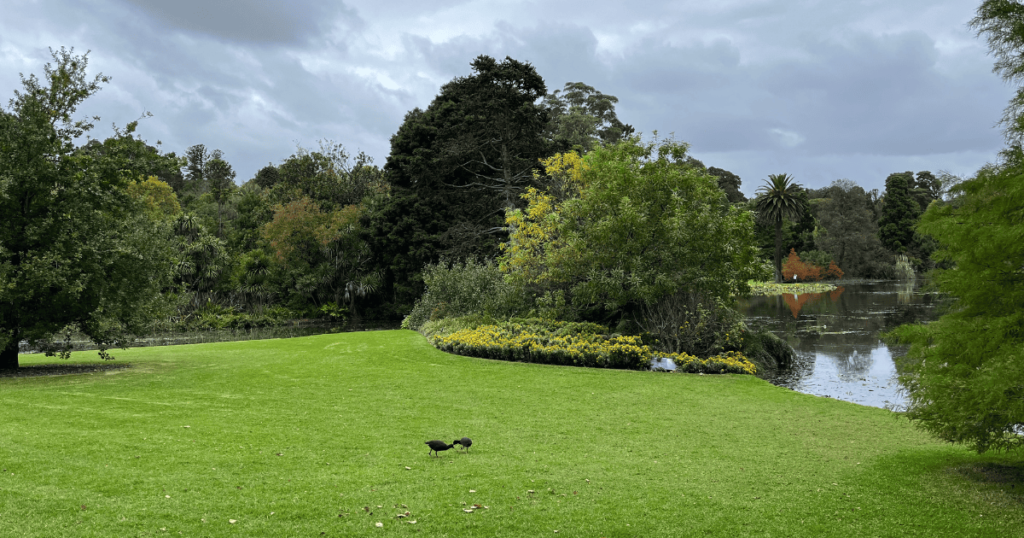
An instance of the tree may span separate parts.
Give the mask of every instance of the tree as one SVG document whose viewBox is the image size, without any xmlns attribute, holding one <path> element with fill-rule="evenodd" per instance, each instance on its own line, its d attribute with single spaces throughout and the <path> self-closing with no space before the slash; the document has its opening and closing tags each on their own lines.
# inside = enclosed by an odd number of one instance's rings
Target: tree
<svg viewBox="0 0 1024 538">
<path fill-rule="evenodd" d="M 618 120 L 614 107 L 618 100 L 615 96 L 606 95 L 581 82 L 566 83 L 562 90 L 556 90 L 544 97 L 544 103 L 549 115 L 548 135 L 552 141 L 554 151 L 567 152 L 577 148 L 584 154 L 599 144 L 613 144 L 624 139 L 633 134 L 634 128 Z"/>
<path fill-rule="evenodd" d="M 473 75 L 456 78 L 442 87 L 439 94 L 426 110 L 411 110 L 391 140 L 391 152 L 384 168 L 391 194 L 380 209 L 367 213 L 365 227 L 379 269 L 384 273 L 384 285 L 397 314 L 405 314 L 422 292 L 422 268 L 445 257 L 451 260 L 494 258 L 505 235 L 504 211 L 521 204 L 520 196 L 524 189 L 535 184 L 539 159 L 549 156 L 549 144 L 543 136 L 548 122 L 547 112 L 537 101 L 545 95 L 544 82 L 531 65 L 507 57 L 502 63 L 483 55 L 472 62 Z"/>
<path fill-rule="evenodd" d="M 1005 81 L 1019 83 L 1024 80 L 1024 27 L 1021 23 L 1024 18 L 1024 6 L 1017 0 L 984 0 L 979 7 L 976 15 L 970 22 L 970 26 L 976 30 L 979 37 L 983 35 L 987 38 L 990 51 L 997 58 L 992 71 L 1001 74 Z M 1024 144 L 1024 87 L 1020 87 L 1006 108 L 1001 122 L 1007 141 L 1012 145 Z"/>
<path fill-rule="evenodd" d="M 876 267 L 884 256 L 888 264 L 888 256 L 879 243 L 877 226 L 872 217 L 870 196 L 860 187 L 848 179 L 835 180 L 827 190 L 829 198 L 823 203 L 818 211 L 819 230 L 815 239 L 815 244 L 830 255 L 847 273 L 860 277 L 880 276 Z"/>
<path fill-rule="evenodd" d="M 552 196 L 531 189 L 526 195 L 531 204 L 526 209 L 509 211 L 507 219 L 512 231 L 501 265 L 512 277 L 561 292 L 583 316 L 615 322 L 627 317 L 666 339 L 677 331 L 697 308 L 711 309 L 731 305 L 732 297 L 744 292 L 756 257 L 752 239 L 752 214 L 726 204 L 714 178 L 700 169 L 685 165 L 687 144 L 671 141 L 647 142 L 634 137 L 614 145 L 597 148 L 584 158 L 585 166 L 573 167 L 581 173 L 580 195 L 557 204 Z M 687 349 L 695 353 L 705 349 Z"/>
<path fill-rule="evenodd" d="M 170 255 L 162 224 L 147 218 L 128 192 L 129 185 L 143 175 L 137 162 L 125 156 L 136 142 L 130 137 L 137 124 L 133 122 L 101 145 L 111 150 L 102 154 L 75 146 L 74 140 L 92 128 L 90 121 L 72 119 L 78 106 L 110 79 L 98 74 L 92 81 L 86 78 L 87 54 L 79 56 L 63 49 L 51 52 L 56 65 L 46 64 L 44 81 L 22 75 L 23 93 L 16 91 L 7 111 L 0 114 L 0 235 L 0 369 L 17 369 L 19 345 L 23 340 L 44 345 L 57 333 L 77 329 L 97 344 L 104 359 L 108 348 L 125 345 L 144 329 L 161 306 L 159 292 L 169 280 Z M 58 348 L 48 347 L 47 352 L 60 351 L 66 358 L 69 344 Z"/>
<path fill-rule="evenodd" d="M 158 219 L 172 217 L 180 213 L 181 209 L 176 196 L 171 186 L 151 175 L 144 181 L 137 181 L 130 184 L 127 189 L 130 195 L 141 203 L 143 209 L 151 218 Z"/>
<path fill-rule="evenodd" d="M 806 200 L 798 196 L 801 186 L 793 182 L 793 177 L 787 174 L 772 174 L 757 191 L 759 195 L 755 202 L 754 206 L 759 218 L 763 222 L 773 225 L 775 230 L 775 242 L 774 265 L 776 282 L 782 282 L 781 266 L 782 252 L 782 227 L 784 220 L 797 218 L 803 215 L 806 210 Z"/>
<path fill-rule="evenodd" d="M 886 181 L 886 188 L 884 196 L 884 203 L 879 221 L 879 238 L 883 246 L 894 254 L 906 253 L 917 246 L 914 237 L 914 229 L 920 214 L 920 206 L 911 194 L 910 190 L 914 177 L 912 172 L 890 174 Z"/>
<path fill-rule="evenodd" d="M 730 203 L 737 203 L 746 202 L 747 198 L 740 190 L 741 181 L 740 177 L 727 170 L 715 167 L 708 167 L 707 172 L 717 178 L 719 187 L 723 192 L 725 192 Z"/>
<path fill-rule="evenodd" d="M 231 166 L 221 158 L 209 159 L 205 164 L 205 176 L 209 186 L 209 190 L 217 204 L 218 210 L 218 225 L 217 236 L 223 239 L 223 208 L 225 203 L 232 192 L 234 192 L 236 186 L 234 182 L 235 173 Z"/>
<path fill-rule="evenodd" d="M 917 230 L 934 238 L 939 247 L 932 256 L 941 264 L 933 275 L 939 290 L 953 297 L 956 301 L 940 319 L 926 325 L 903 325 L 888 336 L 911 347 L 900 379 L 908 394 L 906 416 L 924 429 L 945 440 L 969 445 L 977 451 L 1021 449 L 1024 439 L 1024 343 L 1024 211 L 1024 151 L 1021 146 L 1024 129 L 1024 89 L 1020 89 L 1007 108 L 1003 121 L 1010 146 L 1001 153 L 1002 163 L 984 166 L 974 178 L 951 185 L 949 202 L 933 202 L 918 223 Z M 971 23 L 980 35 L 986 34 L 992 52 L 998 57 L 994 68 L 1009 80 L 1021 80 L 1024 70 L 1024 6 L 1012 0 L 985 0 Z"/>
<path fill-rule="evenodd" d="M 955 304 L 938 320 L 925 325 L 901 326 L 891 336 L 911 346 L 901 382 L 908 392 L 907 417 L 945 441 L 967 444 L 978 451 L 1024 448 L 1024 438 L 1018 434 L 1024 426 L 1024 308 L 1024 211 L 1024 152 L 1017 146 L 1003 151 L 1004 163 L 983 167 L 976 176 L 953 187 L 951 203 L 933 204 L 923 216 L 917 230 L 935 237 L 940 246 L 933 256 L 950 268 L 936 270 L 934 278 L 939 290 L 955 298 Z"/>
</svg>

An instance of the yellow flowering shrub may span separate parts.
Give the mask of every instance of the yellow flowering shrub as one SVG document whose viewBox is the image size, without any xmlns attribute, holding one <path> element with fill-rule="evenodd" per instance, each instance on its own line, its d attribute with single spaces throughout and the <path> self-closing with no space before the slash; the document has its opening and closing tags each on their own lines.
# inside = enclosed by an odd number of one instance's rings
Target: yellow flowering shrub
<svg viewBox="0 0 1024 538">
<path fill-rule="evenodd" d="M 653 358 L 665 355 L 653 350 L 642 342 L 639 336 L 602 335 L 596 332 L 604 328 L 594 324 L 555 322 L 547 321 L 536 323 L 509 322 L 458 330 L 449 334 L 431 336 L 430 341 L 440 350 L 461 355 L 509 361 L 642 370 L 649 369 Z M 667 355 L 676 363 L 678 372 L 699 373 L 726 373 L 755 374 L 756 367 L 739 352 L 728 352 L 704 359 L 681 353 Z"/>
<path fill-rule="evenodd" d="M 739 351 L 729 351 L 703 359 L 684 353 L 676 353 L 668 355 L 676 365 L 676 371 L 688 373 L 697 373 L 712 374 L 725 373 L 748 374 L 752 375 L 756 374 L 756 366 Z"/>
</svg>

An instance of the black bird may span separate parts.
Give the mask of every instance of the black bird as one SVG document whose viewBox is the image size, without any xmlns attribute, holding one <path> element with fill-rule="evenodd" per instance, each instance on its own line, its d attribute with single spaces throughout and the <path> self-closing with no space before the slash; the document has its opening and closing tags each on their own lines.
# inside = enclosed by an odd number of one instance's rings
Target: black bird
<svg viewBox="0 0 1024 538">
<path fill-rule="evenodd" d="M 472 445 L 472 441 L 469 437 L 464 437 L 459 440 L 453 441 L 453 445 L 456 444 L 460 444 L 468 453 L 468 448 Z"/>
<path fill-rule="evenodd" d="M 432 451 L 436 454 L 440 451 L 444 451 L 453 448 L 454 444 L 446 444 L 445 442 L 438 440 L 432 440 L 424 443 L 430 447 L 430 451 L 428 451 L 428 455 Z"/>
</svg>

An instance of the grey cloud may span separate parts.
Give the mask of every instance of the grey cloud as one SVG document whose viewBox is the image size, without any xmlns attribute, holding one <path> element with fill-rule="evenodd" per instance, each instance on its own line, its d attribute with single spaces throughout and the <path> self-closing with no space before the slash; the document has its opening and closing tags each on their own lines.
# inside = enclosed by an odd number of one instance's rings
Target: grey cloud
<svg viewBox="0 0 1024 538">
<path fill-rule="evenodd" d="M 340 2 L 328 2 L 313 0 L 292 0 L 285 2 L 270 0 L 119 0 L 157 21 L 190 34 L 205 35 L 227 40 L 257 43 L 290 44 L 305 42 L 312 36 L 317 36 L 329 29 L 331 24 L 339 19 L 358 26 L 360 21 L 353 11 Z"/>
</svg>

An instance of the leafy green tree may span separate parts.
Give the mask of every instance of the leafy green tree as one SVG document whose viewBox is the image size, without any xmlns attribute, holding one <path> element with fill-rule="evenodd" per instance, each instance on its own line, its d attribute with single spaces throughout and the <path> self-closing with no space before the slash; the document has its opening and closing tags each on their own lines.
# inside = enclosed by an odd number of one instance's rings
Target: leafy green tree
<svg viewBox="0 0 1024 538">
<path fill-rule="evenodd" d="M 783 222 L 787 219 L 795 219 L 801 217 L 806 211 L 806 200 L 798 195 L 803 188 L 793 181 L 793 177 L 787 174 L 771 174 L 762 186 L 757 191 L 759 195 L 754 202 L 754 207 L 759 219 L 763 222 L 774 226 L 775 234 L 775 242 L 774 265 L 776 282 L 782 282 L 781 266 L 782 258 L 782 232 Z"/>
<path fill-rule="evenodd" d="M 229 197 L 236 189 L 234 181 L 235 173 L 230 164 L 225 161 L 221 158 L 211 159 L 205 163 L 205 174 L 209 187 L 209 191 L 213 197 L 217 205 L 218 228 L 217 236 L 222 239 L 224 235 L 223 212 L 223 208 Z"/>
<path fill-rule="evenodd" d="M 817 214 L 819 226 L 815 244 L 830 255 L 849 276 L 869 277 L 878 276 L 876 264 L 883 257 L 888 258 L 878 239 L 877 226 L 872 217 L 870 196 L 862 188 L 849 180 L 844 179 L 834 181 L 828 190 L 829 198 L 822 205 Z"/>
<path fill-rule="evenodd" d="M 892 336 L 910 345 L 909 358 L 899 379 L 908 392 L 907 417 L 945 441 L 970 445 L 976 451 L 1019 449 L 1024 445 L 1024 438 L 1019 433 L 1024 426 L 1024 308 L 1024 211 L 1024 152 L 1017 146 L 1003 152 L 1004 163 L 983 167 L 976 176 L 953 187 L 951 203 L 932 204 L 923 216 L 917 230 L 936 238 L 940 247 L 933 255 L 950 268 L 934 272 L 938 289 L 956 299 L 950 310 L 938 320 L 925 325 L 901 326 Z"/>
<path fill-rule="evenodd" d="M 752 214 L 727 204 L 714 178 L 698 168 L 686 165 L 687 144 L 671 141 L 642 143 L 638 136 L 614 145 L 599 147 L 586 156 L 581 171 L 581 194 L 554 206 L 552 197 L 532 190 L 526 194 L 531 203 L 525 210 L 510 211 L 507 218 L 513 230 L 502 265 L 513 280 L 524 278 L 564 292 L 576 310 L 585 317 L 613 321 L 628 319 L 663 337 L 675 334 L 687 319 L 695 324 L 698 306 L 710 310 L 731 305 L 732 297 L 744 293 L 757 256 L 752 237 Z"/>
<path fill-rule="evenodd" d="M 102 141 L 93 139 L 88 141 L 78 149 L 78 153 L 89 155 L 96 159 L 115 158 L 131 163 L 133 169 L 140 171 L 143 178 L 155 177 L 156 179 L 169 185 L 176 194 L 180 193 L 184 185 L 184 179 L 181 173 L 181 169 L 185 164 L 186 160 L 177 156 L 173 153 L 161 154 L 158 148 L 160 141 L 154 146 L 150 145 L 140 138 L 124 137 L 113 137 Z"/>
<path fill-rule="evenodd" d="M 910 190 L 914 177 L 912 172 L 890 174 L 886 181 L 886 187 L 881 217 L 878 224 L 879 228 L 879 238 L 885 248 L 896 254 L 906 253 L 917 246 L 914 238 L 915 228 L 920 212 L 920 206 L 912 195 Z"/>
<path fill-rule="evenodd" d="M 976 15 L 969 23 L 977 32 L 978 36 L 984 35 L 988 42 L 989 48 L 996 58 L 993 71 L 1002 75 L 1004 80 L 1018 83 L 1024 81 L 1024 26 L 1021 22 L 1024 18 L 1024 6 L 1017 0 L 984 0 L 979 7 Z M 1007 140 L 1012 146 L 1024 143 L 1024 87 L 1019 87 L 1015 95 L 1010 101 L 1001 120 Z"/>
<path fill-rule="evenodd" d="M 614 108 L 618 100 L 615 96 L 606 95 L 581 82 L 566 83 L 562 90 L 556 90 L 544 97 L 544 105 L 547 109 L 550 119 L 548 130 L 555 151 L 566 152 L 578 147 L 582 153 L 590 152 L 597 144 L 612 144 L 631 136 L 635 128 L 621 122 L 617 117 Z"/>
<path fill-rule="evenodd" d="M 151 218 L 158 219 L 172 217 L 180 213 L 181 209 L 173 189 L 166 183 L 153 176 L 151 176 L 144 181 L 138 181 L 131 183 L 128 187 L 128 193 L 141 204 L 143 209 Z"/>
<path fill-rule="evenodd" d="M 218 302 L 221 298 L 220 293 L 224 290 L 231 267 L 231 259 L 226 250 L 224 242 L 206 230 L 195 215 L 182 213 L 175 219 L 172 226 L 175 239 L 174 282 L 180 292 L 181 302 L 179 306 L 180 314 L 187 316 L 194 313 L 209 303 Z"/>
<path fill-rule="evenodd" d="M 537 182 L 533 173 L 539 168 L 538 160 L 549 155 L 549 144 L 544 136 L 549 114 L 538 102 L 545 94 L 544 82 L 531 65 L 507 57 L 502 63 L 483 55 L 472 61 L 473 75 L 456 78 L 442 87 L 439 94 L 426 110 L 416 109 L 408 113 L 397 133 L 391 138 L 391 152 L 384 168 L 390 190 L 386 203 L 366 215 L 366 233 L 396 315 L 405 315 L 422 292 L 421 270 L 427 263 L 435 263 L 443 256 L 452 260 L 494 258 L 504 235 L 503 215 L 507 208 L 515 207 L 523 190 Z"/>
<path fill-rule="evenodd" d="M 730 203 L 740 203 L 748 201 L 746 197 L 740 190 L 741 182 L 741 178 L 730 171 L 715 167 L 710 167 L 706 169 L 708 173 L 717 178 L 719 187 L 724 192 L 725 192 Z"/>
<path fill-rule="evenodd" d="M 232 223 L 228 244 L 234 252 L 239 253 L 254 250 L 261 247 L 261 230 L 264 225 L 272 220 L 274 212 L 269 194 L 253 181 L 249 181 L 238 190 L 236 209 L 237 217 Z"/>
<path fill-rule="evenodd" d="M 124 346 L 144 329 L 161 308 L 160 291 L 169 280 L 170 259 L 166 229 L 148 217 L 128 192 L 129 185 L 143 176 L 137 161 L 126 157 L 135 142 L 130 135 L 137 125 L 133 122 L 100 145 L 108 150 L 100 153 L 75 146 L 75 140 L 93 127 L 89 121 L 72 119 L 78 106 L 110 79 L 98 74 L 92 81 L 86 78 L 87 54 L 79 56 L 64 48 L 51 52 L 56 65 L 46 64 L 44 80 L 22 76 L 23 92 L 16 91 L 7 111 L 0 113 L 0 241 L 0 369 L 17 369 L 20 341 L 47 343 L 56 333 L 78 329 L 98 345 L 104 358 L 109 347 Z M 58 349 L 66 357 L 68 346 Z"/>
<path fill-rule="evenodd" d="M 381 170 L 372 164 L 373 159 L 361 151 L 353 160 L 342 144 L 327 140 L 320 140 L 318 151 L 311 151 L 300 146 L 295 154 L 286 159 L 276 169 L 268 167 L 261 170 L 256 177 L 257 184 L 268 185 L 276 202 L 284 204 L 306 196 L 323 207 L 335 209 L 363 203 L 367 197 L 372 197 L 387 189 Z"/>
</svg>

